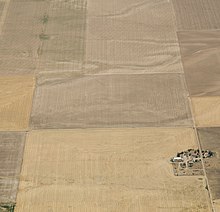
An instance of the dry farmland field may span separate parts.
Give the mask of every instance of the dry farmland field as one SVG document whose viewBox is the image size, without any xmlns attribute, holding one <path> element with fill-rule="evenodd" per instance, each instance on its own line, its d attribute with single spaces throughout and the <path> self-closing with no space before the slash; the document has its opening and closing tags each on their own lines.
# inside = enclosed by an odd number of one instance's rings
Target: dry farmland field
<svg viewBox="0 0 220 212">
<path fill-rule="evenodd" d="M 205 149 L 213 149 L 211 150 L 215 152 L 215 158 L 214 156 L 210 162 L 205 163 L 205 166 L 211 190 L 216 208 L 216 212 L 220 210 L 220 129 L 219 127 L 217 128 L 205 128 L 199 129 L 199 135 L 202 147 Z"/>
<path fill-rule="evenodd" d="M 220 0 L 0 0 L 0 212 L 220 212 L 220 199 L 218 145 L 220 122 Z M 195 161 L 182 158 L 175 158 L 179 163 L 171 164 L 170 158 L 184 155 L 183 151 L 192 152 L 192 148 L 197 159 L 204 148 L 216 152 L 216 157 L 211 158 L 208 163 L 205 158 L 194 166 Z M 192 168 L 199 176 L 178 176 L 191 173 Z M 179 174 L 175 176 L 175 167 Z"/>
<path fill-rule="evenodd" d="M 197 126 L 202 127 L 215 127 L 220 126 L 220 97 L 218 96 L 214 96 L 216 97 L 194 97 L 192 98 L 192 102 L 194 113 L 196 124 Z"/>
<path fill-rule="evenodd" d="M 214 31 L 210 31 L 204 30 L 206 31 L 183 31 L 178 33 L 178 36 L 180 44 L 185 75 L 189 91 L 191 95 L 196 96 L 216 96 L 220 95 L 220 91 L 219 87 L 220 83 L 220 76 L 219 72 L 220 62 L 220 30 Z"/>
<path fill-rule="evenodd" d="M 23 155 L 23 154 L 25 135 L 24 133 L 12 132 L 9 133 L 5 132 L 0 132 L 0 207 L 2 203 L 7 203 L 14 202 L 16 199 L 16 195 L 19 182 L 19 177 Z M 1 212 L 1 207 L 0 210 Z"/>
<path fill-rule="evenodd" d="M 34 87 L 34 80 L 33 76 L 15 76 L 11 77 L 9 76 L 0 77 L 0 131 L 8 131 L 6 130 L 13 131 L 25 130 L 28 128 L 29 120 L 32 104 L 32 98 Z"/>
<path fill-rule="evenodd" d="M 77 128 L 94 127 L 137 126 L 192 126 L 191 115 L 187 98 L 187 93 L 185 89 L 185 85 L 181 74 L 177 75 L 169 74 L 158 75 L 134 74 L 127 75 L 123 74 L 105 75 L 73 75 L 67 74 L 54 75 L 48 74 L 40 75 L 38 79 L 33 108 L 31 116 L 31 124 L 33 128 Z"/>
<path fill-rule="evenodd" d="M 91 72 L 121 72 L 125 73 L 140 72 L 148 73 L 157 72 L 165 72 L 178 73 L 182 72 L 182 66 L 180 56 L 178 40 L 175 31 L 175 18 L 172 6 L 168 1 L 162 0 L 153 1 L 151 0 L 140 0 L 136 1 L 132 0 L 120 0 L 116 1 L 100 0 L 95 1 L 89 0 L 88 3 L 88 19 L 86 41 L 86 55 L 85 59 L 86 65 L 86 71 Z M 158 16 L 154 14 L 160 14 Z"/>
<path fill-rule="evenodd" d="M 2 30 L 0 44 L 0 73 L 3 74 L 28 74 L 36 73 L 40 71 L 50 71 L 66 69 L 70 70 L 77 69 L 81 69 L 85 53 L 84 50 L 86 14 L 86 3 L 84 0 L 68 1 L 14 1 L 12 0 L 8 8 L 8 14 L 4 22 L 4 29 Z"/>
<path fill-rule="evenodd" d="M 16 212 L 63 211 L 79 212 L 80 211 L 100 211 L 104 212 L 109 211 L 119 212 L 124 211 L 128 212 L 141 211 L 167 211 L 171 212 L 192 211 L 209 212 L 209 203 L 207 191 L 205 189 L 203 176 L 191 177 L 175 177 L 168 158 L 177 152 L 187 148 L 195 148 L 197 146 L 193 130 L 189 128 L 169 129 L 144 128 L 134 129 L 118 129 L 54 130 L 33 131 L 29 133 L 26 143 L 21 178 L 17 200 Z"/>
<path fill-rule="evenodd" d="M 220 12 L 219 14 L 220 6 L 220 1 L 218 0 L 170 0 L 174 2 L 173 3 L 176 15 L 177 20 L 177 24 L 178 30 L 204 30 L 208 29 L 209 30 L 220 29 Z"/>
</svg>

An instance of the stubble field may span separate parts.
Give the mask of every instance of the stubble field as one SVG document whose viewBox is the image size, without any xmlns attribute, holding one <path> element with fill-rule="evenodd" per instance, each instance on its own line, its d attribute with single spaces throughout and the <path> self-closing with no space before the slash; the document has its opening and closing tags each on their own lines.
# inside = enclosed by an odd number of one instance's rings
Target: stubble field
<svg viewBox="0 0 220 212">
<path fill-rule="evenodd" d="M 205 30 L 203 31 L 184 31 L 178 32 L 178 36 L 180 44 L 181 50 L 182 59 L 187 83 L 190 95 L 195 96 L 220 96 L 220 91 L 219 87 L 220 81 L 219 69 L 220 63 L 220 30 L 211 31 Z"/>
<path fill-rule="evenodd" d="M 26 130 L 29 125 L 29 119 L 31 111 L 32 105 L 32 99 L 35 81 L 32 76 L 12 76 L 14 77 L 9 76 L 5 77 L 0 77 L 0 131 L 13 131 Z"/>
<path fill-rule="evenodd" d="M 207 97 L 192 97 L 192 102 L 194 113 L 196 124 L 199 127 L 215 127 L 220 126 L 220 98 L 219 96 L 209 97 L 205 96 Z"/>
<path fill-rule="evenodd" d="M 172 174 L 172 167 L 169 163 L 169 157 L 182 149 L 192 148 L 196 148 L 196 143 L 193 130 L 185 128 L 173 129 L 172 128 L 162 129 L 151 128 L 147 129 L 119 129 L 97 129 L 75 130 L 56 130 L 32 131 L 28 136 L 25 149 L 21 178 L 17 200 L 16 212 L 33 212 L 53 210 L 60 211 L 101 211 L 106 212 L 113 211 L 117 212 L 126 211 L 130 212 L 137 211 L 168 211 L 172 212 L 183 211 L 206 211 L 210 210 L 207 192 L 204 187 L 204 180 L 202 176 L 177 178 Z"/>
<path fill-rule="evenodd" d="M 207 30 L 219 29 L 220 27 L 220 12 L 219 14 L 220 6 L 220 1 L 218 0 L 172 0 L 174 6 L 177 22 L 177 27 L 179 31 L 184 30 Z"/>
<path fill-rule="evenodd" d="M 110 73 L 114 72 L 133 73 L 155 73 L 153 72 L 161 73 L 179 73 L 183 72 L 180 55 L 178 41 L 175 31 L 175 17 L 172 5 L 165 0 L 161 0 L 151 1 L 152 0 L 138 1 L 130 0 L 129 2 L 124 0 L 114 1 L 102 0 L 104 1 L 96 1 L 88 0 L 88 18 L 86 38 L 86 55 L 85 57 L 86 71 L 90 73 L 96 72 L 105 72 Z"/>
<path fill-rule="evenodd" d="M 24 143 L 25 139 L 25 133 L 15 132 L 10 133 L 6 132 L 0 132 L 0 186 L 0 207 L 2 203 L 8 203 L 15 202 L 16 200 L 16 196 L 19 182 L 19 178 L 21 167 L 22 160 L 23 156 Z"/>
<path fill-rule="evenodd" d="M 125 127 L 134 126 L 138 127 L 143 126 L 192 126 L 191 115 L 187 98 L 187 93 L 185 89 L 185 85 L 181 74 L 177 75 L 167 74 L 160 75 L 134 74 L 126 75 L 122 74 L 108 75 L 83 75 L 59 74 L 55 76 L 54 72 L 52 78 L 49 74 L 40 75 L 38 79 L 33 108 L 31 116 L 31 125 L 34 129 L 49 128 L 75 128 L 98 127 L 110 127 L 121 126 Z"/>
</svg>

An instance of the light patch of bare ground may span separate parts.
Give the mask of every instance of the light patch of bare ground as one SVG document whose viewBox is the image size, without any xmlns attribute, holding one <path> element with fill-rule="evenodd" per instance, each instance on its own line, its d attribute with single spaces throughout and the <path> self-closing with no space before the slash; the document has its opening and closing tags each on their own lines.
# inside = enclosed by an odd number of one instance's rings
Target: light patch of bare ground
<svg viewBox="0 0 220 212">
<path fill-rule="evenodd" d="M 86 42 L 85 71 L 92 73 L 95 72 L 102 72 L 110 73 L 114 72 L 135 73 L 167 72 L 178 73 L 182 72 L 182 68 L 180 56 L 178 40 L 176 35 L 175 18 L 171 3 L 166 0 L 158 0 L 154 1 L 150 0 L 129 0 L 107 1 L 109 0 L 95 1 L 90 0 L 88 3 L 88 14 Z"/>
<path fill-rule="evenodd" d="M 196 120 L 196 125 L 200 127 L 209 127 L 220 126 L 220 97 L 216 96 L 217 97 L 192 97 L 192 103 L 194 112 L 195 122 Z"/>
<path fill-rule="evenodd" d="M 31 126 L 36 129 L 43 128 L 76 128 L 99 127 L 107 127 L 160 126 L 191 126 L 191 115 L 188 104 L 187 93 L 185 89 L 185 85 L 181 74 L 165 74 L 161 75 L 153 74 L 132 74 L 128 75 L 122 74 L 108 75 L 86 75 L 71 73 L 63 73 L 57 74 L 54 73 L 50 74 L 41 74 L 38 79 L 33 108 L 31 116 Z"/>
<path fill-rule="evenodd" d="M 219 14 L 220 6 L 220 1 L 218 0 L 170 0 L 173 2 L 175 11 L 176 12 L 177 22 L 177 26 L 179 30 L 195 30 L 214 29 L 220 29 L 220 12 Z"/>
<path fill-rule="evenodd" d="M 23 152 L 25 135 L 24 133 L 16 132 L 11 133 L 5 132 L 0 132 L 0 205 L 3 203 L 14 203 L 16 199 L 16 196 L 18 187 L 20 170 L 21 170 L 21 164 L 23 156 Z"/>
<path fill-rule="evenodd" d="M 33 76 L 6 76 L 4 77 L 0 77 L 0 131 L 15 131 L 24 130 L 28 128 L 29 119 L 31 111 L 32 103 L 32 99 L 35 81 Z"/>
<path fill-rule="evenodd" d="M 201 128 L 198 130 L 199 136 L 200 141 L 203 149 L 208 149 L 214 152 L 215 156 L 209 160 L 205 161 L 205 166 L 206 172 L 208 179 L 210 188 L 214 202 L 214 206 L 216 207 L 216 212 L 220 211 L 220 127 L 215 127 L 217 128 Z"/>
<path fill-rule="evenodd" d="M 210 211 L 208 196 L 205 187 L 203 177 L 175 177 L 172 171 L 172 167 L 169 163 L 169 158 L 177 152 L 189 148 L 196 148 L 195 136 L 193 130 L 189 128 L 179 128 L 175 129 L 165 128 L 156 128 L 122 129 L 97 129 L 75 130 L 55 130 L 34 131 L 30 132 L 26 143 L 22 170 L 16 207 L 16 212 L 63 211 L 79 212 L 86 211 L 119 212 L 124 211 L 129 212 L 140 211 L 162 211 L 177 212 L 194 211 L 205 212 Z"/>
<path fill-rule="evenodd" d="M 219 69 L 220 65 L 220 30 L 214 31 L 184 31 L 178 32 L 178 36 L 180 44 L 183 64 L 186 78 L 190 94 L 194 96 L 216 96 L 220 95 L 220 73 Z"/>
</svg>

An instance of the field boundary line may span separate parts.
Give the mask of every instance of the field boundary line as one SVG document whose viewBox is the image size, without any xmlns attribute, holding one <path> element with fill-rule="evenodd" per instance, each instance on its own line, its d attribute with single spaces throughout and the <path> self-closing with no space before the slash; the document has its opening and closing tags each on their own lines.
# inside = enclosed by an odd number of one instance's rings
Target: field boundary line
<svg viewBox="0 0 220 212">
<path fill-rule="evenodd" d="M 195 139 L 196 139 L 200 154 L 200 157 L 202 154 L 202 149 L 200 141 L 198 134 L 197 128 L 196 125 L 194 113 L 192 101 L 187 84 L 185 75 L 184 66 L 182 58 L 181 49 L 179 40 L 178 36 L 178 32 L 182 30 L 178 30 L 177 23 L 177 19 L 174 7 L 173 0 L 171 0 L 172 9 L 175 16 L 176 34 L 181 60 L 183 71 L 183 80 L 185 84 L 186 89 L 188 94 L 188 101 L 191 113 L 192 120 L 194 133 L 195 135 Z M 201 159 L 204 176 L 205 182 L 208 189 L 207 188 L 209 200 L 212 212 L 216 212 L 213 202 L 213 198 L 211 192 L 209 183 L 205 168 L 203 157 L 201 157 Z"/>
</svg>

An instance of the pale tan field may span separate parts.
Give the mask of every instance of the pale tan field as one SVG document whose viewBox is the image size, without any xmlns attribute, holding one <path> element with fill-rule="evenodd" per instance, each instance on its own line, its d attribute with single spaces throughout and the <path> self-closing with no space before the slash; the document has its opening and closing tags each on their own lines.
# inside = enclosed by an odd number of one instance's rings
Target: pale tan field
<svg viewBox="0 0 220 212">
<path fill-rule="evenodd" d="M 196 120 L 196 125 L 200 127 L 209 127 L 220 126 L 220 97 L 218 96 L 214 97 L 192 97 L 192 103 L 194 112 L 195 122 Z"/>
<path fill-rule="evenodd" d="M 220 12 L 219 14 L 220 6 L 220 1 L 218 0 L 170 0 L 173 2 L 177 20 L 177 26 L 179 30 L 200 30 L 209 29 L 211 30 L 216 29 L 220 29 Z"/>
<path fill-rule="evenodd" d="M 126 0 L 110 1 L 106 0 L 98 1 L 88 0 L 88 6 L 87 25 L 85 66 L 86 70 L 91 73 L 96 72 L 106 72 L 110 73 L 114 72 L 135 73 L 169 72 L 174 73 L 178 73 L 182 72 L 182 67 L 177 36 L 175 32 L 176 28 L 175 23 L 175 16 L 172 7 L 172 3 L 165 0 L 156 0 L 158 1 L 147 0 L 143 1 L 139 0 Z"/>
<path fill-rule="evenodd" d="M 183 64 L 184 68 L 185 75 L 190 95 L 197 96 L 215 96 L 220 95 L 220 76 L 219 72 L 220 62 L 220 30 L 212 31 L 204 30 L 202 31 L 184 31 L 178 32 L 178 36 L 180 44 Z"/>
<path fill-rule="evenodd" d="M 34 87 L 35 79 L 31 76 L 24 76 L 20 77 L 16 76 L 12 77 L 11 75 L 7 77 L 0 77 L 0 131 L 13 130 L 17 131 L 24 130 L 28 128 L 29 119 L 32 105 L 32 99 Z"/>
<path fill-rule="evenodd" d="M 187 94 L 182 74 L 165 74 L 161 75 L 153 74 L 133 74 L 127 75 L 123 74 L 87 75 L 74 75 L 74 73 L 62 73 L 54 74 L 43 74 L 39 75 L 38 79 L 33 108 L 31 116 L 31 125 L 33 129 L 58 128 L 77 128 L 100 127 L 117 127 L 174 126 L 192 126 L 190 109 L 188 103 Z"/>
<path fill-rule="evenodd" d="M 97 129 L 75 130 L 54 130 L 34 131 L 30 132 L 26 143 L 20 184 L 17 199 L 16 212 L 30 212 L 65 211 L 78 212 L 87 211 L 113 212 L 156 211 L 178 212 L 187 211 L 194 211 L 205 212 L 210 211 L 208 198 L 203 177 L 175 177 L 172 171 L 172 167 L 169 163 L 169 158 L 178 152 L 188 148 L 197 148 L 193 130 L 185 128 L 166 129 L 162 128 L 158 129 L 154 128 L 124 129 Z"/>
</svg>

